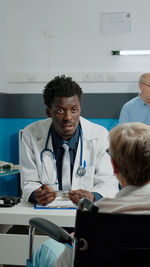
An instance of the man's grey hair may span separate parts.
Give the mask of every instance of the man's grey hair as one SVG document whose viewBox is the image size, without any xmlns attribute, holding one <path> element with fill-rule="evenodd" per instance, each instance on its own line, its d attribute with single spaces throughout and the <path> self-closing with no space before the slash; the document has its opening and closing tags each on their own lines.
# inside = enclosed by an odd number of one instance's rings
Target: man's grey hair
<svg viewBox="0 0 150 267">
<path fill-rule="evenodd" d="M 145 82 L 145 79 L 147 75 L 150 75 L 150 73 L 142 73 L 139 77 L 139 82 L 142 82 L 140 83 Z"/>
</svg>

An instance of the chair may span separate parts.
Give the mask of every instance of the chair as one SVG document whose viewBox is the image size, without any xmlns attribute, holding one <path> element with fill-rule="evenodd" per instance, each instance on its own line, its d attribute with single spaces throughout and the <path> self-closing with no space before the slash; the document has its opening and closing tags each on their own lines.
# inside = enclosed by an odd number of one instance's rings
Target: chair
<svg viewBox="0 0 150 267">
<path fill-rule="evenodd" d="M 150 236 L 149 232 L 150 222 L 150 215 L 126 214 L 98 213 L 98 208 L 91 202 L 87 199 L 82 199 L 79 203 L 76 216 L 75 232 L 74 253 L 73 259 L 74 267 L 87 266 L 85 267 L 98 266 L 104 267 L 111 266 L 122 267 L 126 266 L 141 267 L 149 266 L 150 250 Z M 30 220 L 30 229 L 36 228 L 40 230 L 56 240 L 63 243 L 72 243 L 71 237 L 62 229 L 52 223 L 40 218 L 34 218 Z M 32 252 L 32 246 L 30 246 L 30 257 L 27 263 L 32 262 L 31 250 Z M 30 242 L 32 244 L 32 237 Z M 27 265 L 28 267 L 34 265 Z"/>
</svg>

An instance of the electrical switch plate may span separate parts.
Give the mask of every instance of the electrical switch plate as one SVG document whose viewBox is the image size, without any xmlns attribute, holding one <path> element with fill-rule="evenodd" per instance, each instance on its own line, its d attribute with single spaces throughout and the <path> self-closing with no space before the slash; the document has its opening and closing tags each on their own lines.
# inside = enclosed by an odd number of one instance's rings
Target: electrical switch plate
<svg viewBox="0 0 150 267">
<path fill-rule="evenodd" d="M 26 78 L 27 82 L 36 82 L 36 73 L 28 73 L 27 75 L 26 73 Z"/>
<path fill-rule="evenodd" d="M 101 82 L 105 80 L 105 78 L 104 73 L 94 73 L 94 81 L 97 82 Z"/>
<path fill-rule="evenodd" d="M 54 29 L 50 28 L 44 28 L 43 33 L 45 37 L 52 38 L 54 35 Z"/>
<path fill-rule="evenodd" d="M 107 74 L 106 72 L 105 81 L 109 82 L 113 82 L 116 81 L 116 74 L 112 72 L 108 72 Z"/>
<path fill-rule="evenodd" d="M 82 73 L 82 77 L 81 75 L 82 79 L 81 77 L 82 81 L 83 82 L 92 82 L 93 81 L 93 77 L 92 73 Z"/>
</svg>

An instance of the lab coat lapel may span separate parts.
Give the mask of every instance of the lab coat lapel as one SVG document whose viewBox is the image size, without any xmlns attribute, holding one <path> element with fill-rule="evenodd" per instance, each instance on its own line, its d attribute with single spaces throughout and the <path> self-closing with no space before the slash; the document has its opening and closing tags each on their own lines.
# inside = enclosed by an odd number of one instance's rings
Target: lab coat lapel
<svg viewBox="0 0 150 267">
<path fill-rule="evenodd" d="M 80 164 L 81 147 L 81 138 L 79 138 L 79 139 L 76 155 L 74 165 L 72 179 L 72 187 L 73 189 L 76 188 L 74 189 L 78 188 L 79 190 L 78 185 L 78 180 L 79 176 L 77 174 L 77 169 L 79 168 Z"/>
<path fill-rule="evenodd" d="M 93 132 L 91 134 L 91 128 L 89 127 L 87 127 L 87 120 L 85 124 L 85 119 L 81 117 L 80 116 L 80 120 L 82 131 L 83 148 L 82 161 L 82 167 L 85 159 L 86 163 L 89 161 L 89 156 L 90 158 L 91 152 L 90 154 L 88 148 L 87 144 L 88 144 L 90 140 L 94 138 L 94 137 L 90 135 L 94 135 Z M 87 175 L 87 173 L 86 172 L 85 176 L 78 176 L 77 173 L 77 169 L 78 169 L 80 165 L 81 149 L 81 138 L 79 138 L 79 139 L 76 156 L 74 164 L 73 174 L 72 179 L 72 189 L 78 189 L 82 187 L 82 183 L 84 183 L 84 179 Z"/>
<path fill-rule="evenodd" d="M 48 184 L 53 184 L 56 180 L 56 169 L 54 160 L 51 152 L 49 151 L 43 153 L 43 161 L 41 173 L 42 178 L 42 182 Z M 41 128 L 45 130 L 43 132 L 42 130 L 38 132 L 37 140 L 39 148 L 39 151 L 43 151 L 45 148 L 47 138 L 49 129 L 51 125 L 51 119 L 47 119 L 43 128 Z M 53 151 L 52 142 L 51 134 L 50 136 L 47 148 Z"/>
<path fill-rule="evenodd" d="M 34 135 L 36 136 L 38 144 L 39 150 L 40 151 L 44 150 L 45 148 L 47 138 L 49 129 L 51 125 L 52 121 L 50 118 L 47 119 L 42 122 L 44 123 L 40 129 L 38 124 L 37 126 L 37 130 L 35 127 Z"/>
<path fill-rule="evenodd" d="M 49 184 L 54 184 L 56 181 L 56 166 L 55 159 L 53 157 L 52 153 L 50 151 L 44 152 L 45 153 L 45 157 L 43 153 L 43 170 L 44 175 L 43 179 L 45 179 L 46 183 Z M 48 143 L 48 147 L 46 147 L 52 151 L 53 151 L 52 143 L 52 139 L 50 134 L 49 142 Z"/>
</svg>

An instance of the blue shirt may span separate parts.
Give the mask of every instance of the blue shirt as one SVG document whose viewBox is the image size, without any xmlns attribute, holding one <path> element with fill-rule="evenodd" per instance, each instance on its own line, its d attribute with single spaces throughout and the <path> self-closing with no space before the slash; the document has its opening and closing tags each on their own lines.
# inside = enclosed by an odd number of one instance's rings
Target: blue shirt
<svg viewBox="0 0 150 267">
<path fill-rule="evenodd" d="M 64 142 L 64 140 L 59 137 L 56 133 L 54 129 L 54 127 L 52 123 L 51 130 L 52 140 L 53 148 L 55 155 L 56 161 L 57 173 L 57 177 L 59 184 L 59 190 L 62 190 L 62 160 L 64 152 L 63 146 Z M 78 126 L 74 135 L 67 143 L 67 144 L 69 147 L 70 160 L 71 166 L 71 181 L 72 179 L 72 175 L 74 163 L 75 158 L 78 144 L 79 136 L 79 130 L 80 126 Z"/>
<path fill-rule="evenodd" d="M 140 94 L 138 96 L 132 99 L 123 105 L 121 112 L 120 111 L 119 124 L 120 124 L 128 122 L 141 122 L 150 125 L 150 107 L 141 99 Z"/>
<path fill-rule="evenodd" d="M 64 144 L 64 140 L 59 137 L 55 132 L 53 124 L 52 123 L 51 130 L 52 140 L 54 155 L 55 153 L 56 164 L 57 172 L 57 176 L 59 184 L 59 190 L 62 190 L 62 160 L 64 152 L 64 150 L 62 146 Z M 80 124 L 79 124 L 74 135 L 67 143 L 68 147 L 69 145 L 69 149 L 71 168 L 71 181 L 72 179 L 72 175 L 75 158 L 80 134 L 79 135 Z M 94 201 L 100 200 L 99 199 L 103 197 L 98 193 L 96 192 L 92 192 L 94 196 Z M 29 202 L 31 202 L 33 203 L 37 201 L 35 201 L 34 193 L 33 191 L 29 198 Z"/>
</svg>

